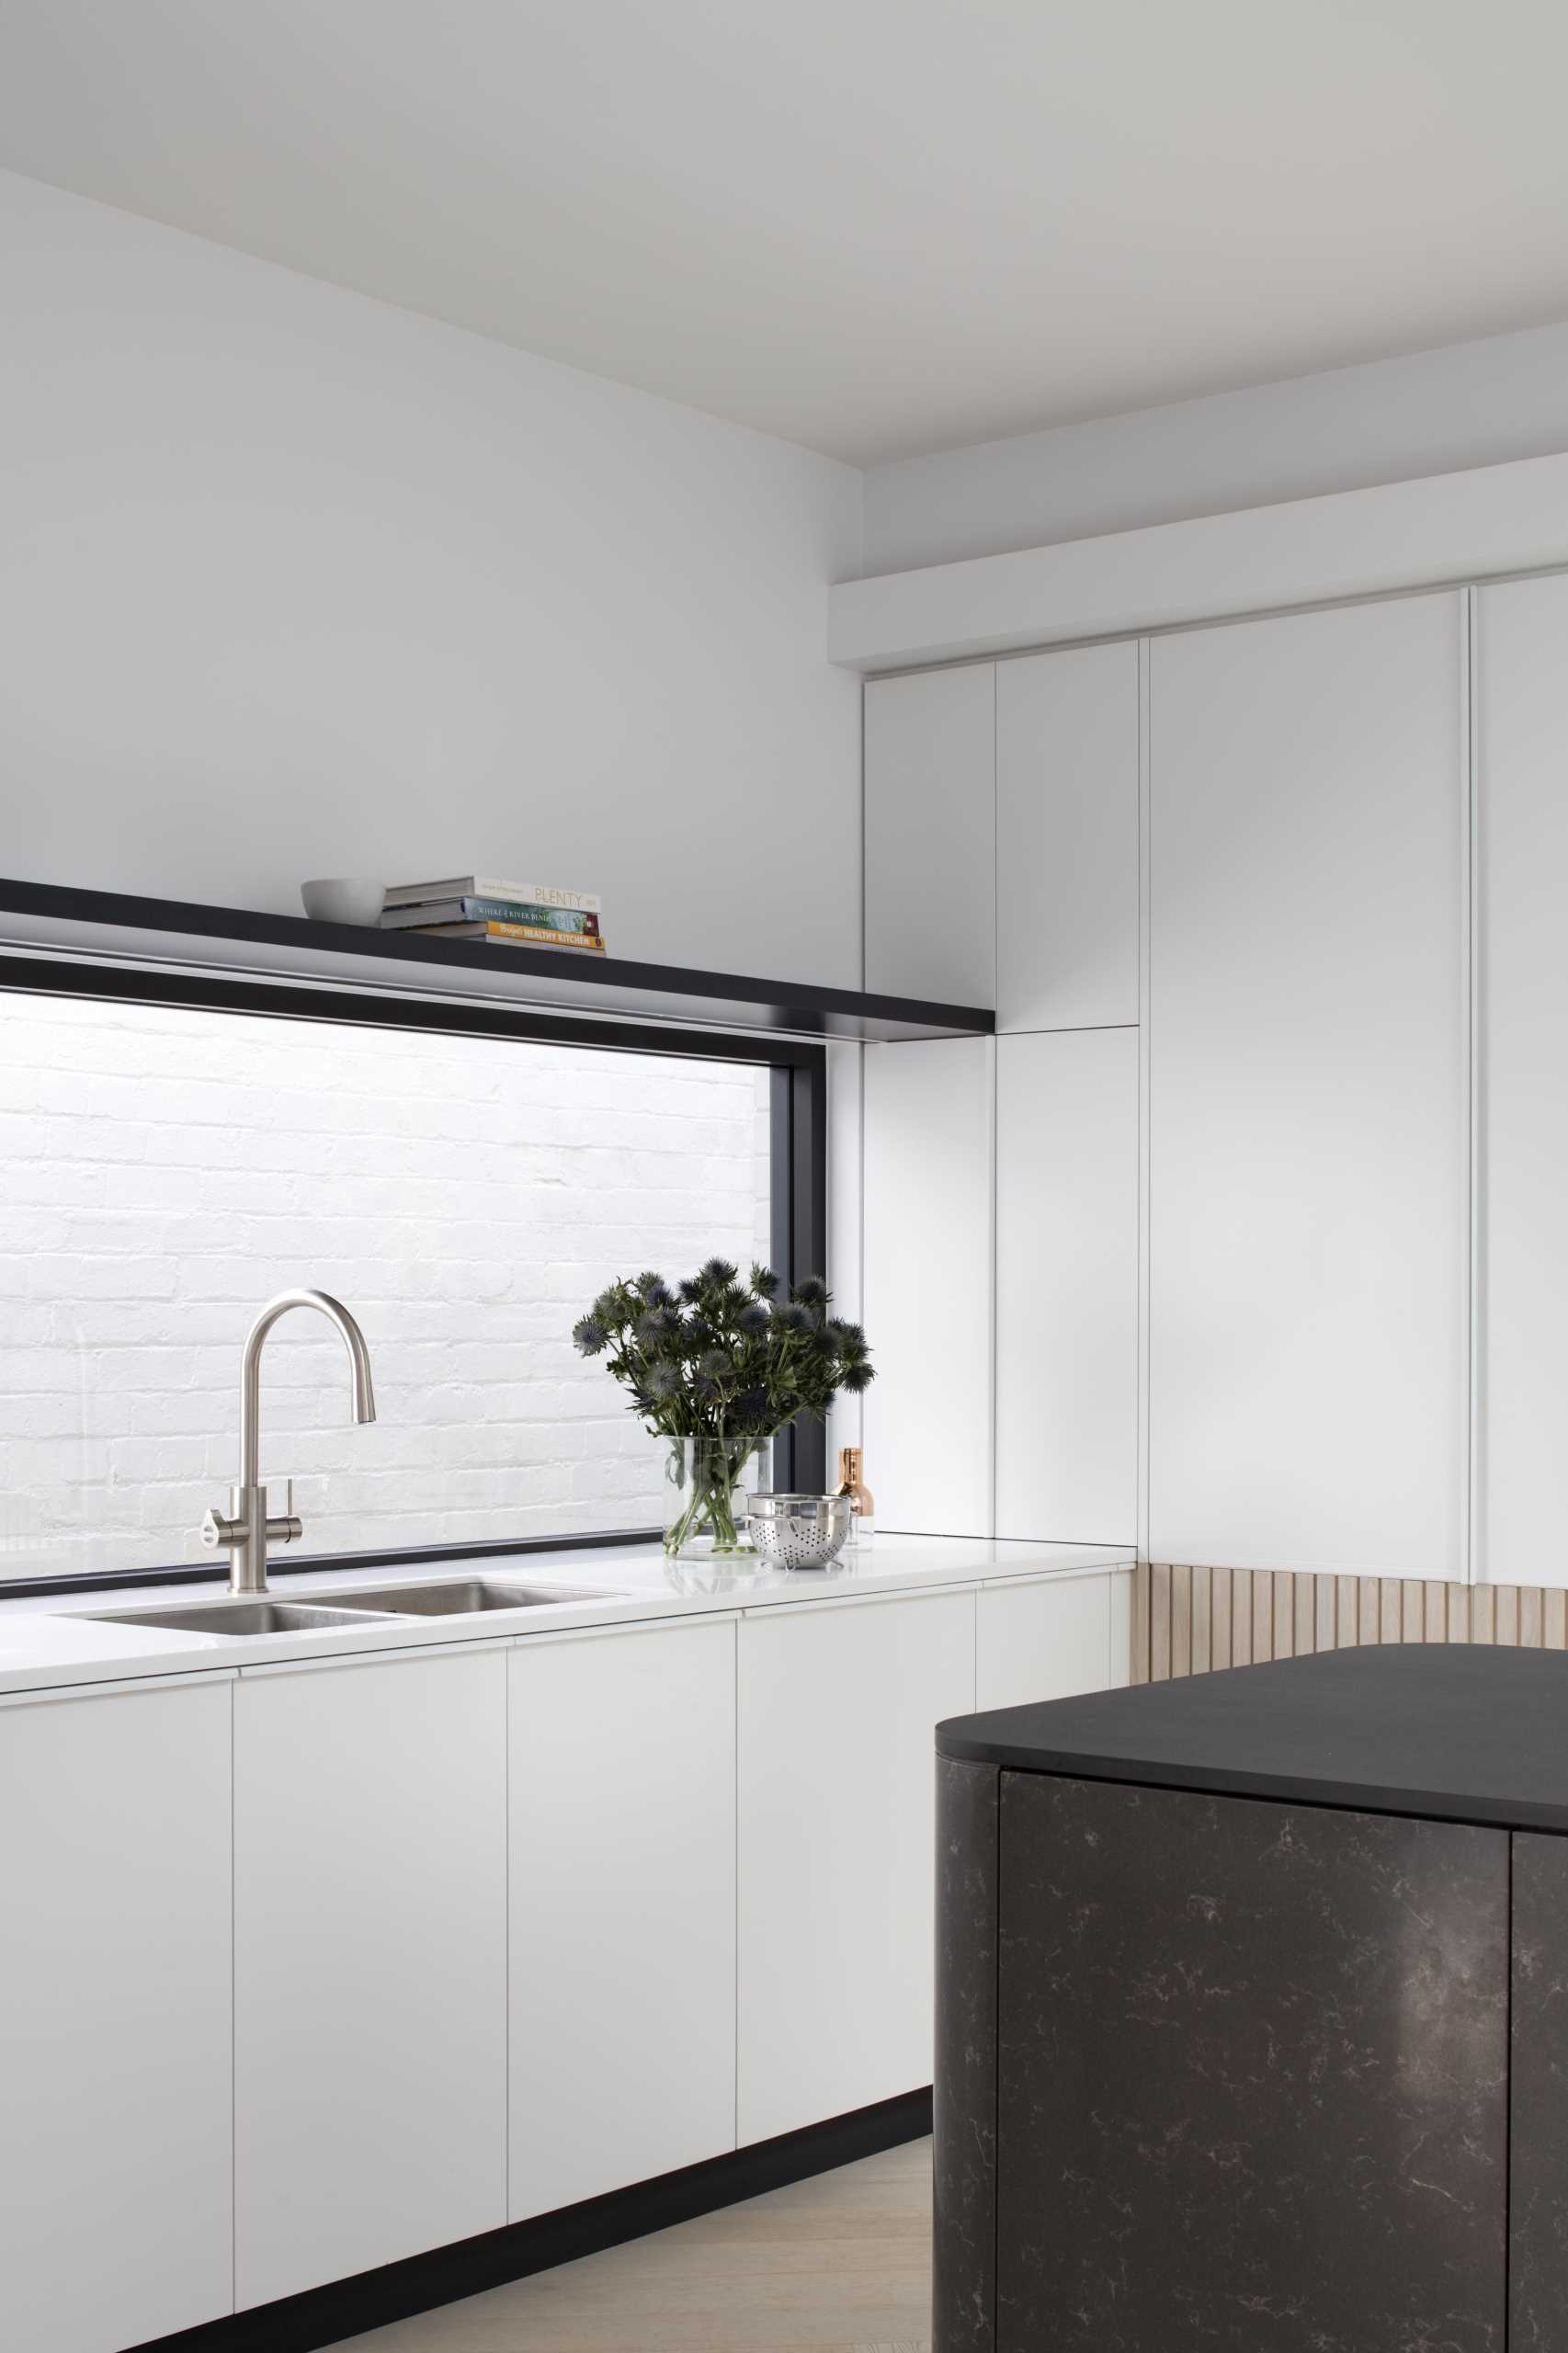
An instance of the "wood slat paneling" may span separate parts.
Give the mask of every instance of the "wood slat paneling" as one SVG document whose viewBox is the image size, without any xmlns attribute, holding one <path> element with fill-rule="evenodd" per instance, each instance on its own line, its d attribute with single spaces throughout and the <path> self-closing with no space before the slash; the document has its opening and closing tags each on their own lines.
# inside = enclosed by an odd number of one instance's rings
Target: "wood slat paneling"
<svg viewBox="0 0 1568 2353">
<path fill-rule="evenodd" d="M 1568 1590 L 1508 1585 L 1470 1586 L 1454 1582 L 1155 1563 L 1140 1565 L 1133 1588 L 1131 1680 L 1165 1679 L 1370 1643 L 1493 1643 L 1568 1650 Z"/>
<path fill-rule="evenodd" d="M 1211 1616 L 1211 1663 L 1214 1669 L 1230 1668 L 1234 1663 L 1233 1638 L 1233 1574 L 1230 1569 L 1211 1570 L 1210 1612 Z"/>
<path fill-rule="evenodd" d="M 1171 1590 L 1172 1571 L 1169 1564 L 1152 1563 L 1150 1570 L 1151 1643 L 1149 1677 L 1152 1681 L 1170 1678 Z"/>
<path fill-rule="evenodd" d="M 1172 1677 L 1186 1677 L 1192 1673 L 1191 1583 L 1192 1572 L 1190 1565 L 1173 1565 L 1171 1572 L 1171 1609 L 1172 1620 L 1169 1671 Z"/>
<path fill-rule="evenodd" d="M 1191 1665 L 1194 1675 L 1210 1671 L 1212 1664 L 1212 1631 L 1211 1600 L 1213 1572 L 1208 1567 L 1196 1566 L 1191 1569 Z"/>
<path fill-rule="evenodd" d="M 1131 1678 L 1133 1683 L 1146 1683 L 1150 1678 L 1151 1642 L 1151 1574 L 1149 1564 L 1142 1562 L 1136 1568 L 1134 1575 L 1132 1610 L 1132 1654 Z"/>
</svg>

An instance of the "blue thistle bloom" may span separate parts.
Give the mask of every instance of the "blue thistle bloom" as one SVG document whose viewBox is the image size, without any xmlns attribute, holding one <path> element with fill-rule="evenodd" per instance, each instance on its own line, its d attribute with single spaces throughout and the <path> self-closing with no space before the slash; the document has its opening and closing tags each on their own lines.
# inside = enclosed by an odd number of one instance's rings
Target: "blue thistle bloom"
<svg viewBox="0 0 1568 2353">
<path fill-rule="evenodd" d="M 819 1307 L 827 1303 L 830 1294 L 826 1283 L 818 1276 L 809 1274 L 794 1285 L 792 1294 L 794 1300 L 809 1307 Z"/>
<path fill-rule="evenodd" d="M 857 1361 L 844 1366 L 840 1375 L 840 1386 L 854 1395 L 863 1392 L 876 1376 L 873 1368 L 864 1361 Z"/>
<path fill-rule="evenodd" d="M 736 1422 L 744 1430 L 767 1432 L 771 1420 L 767 1392 L 760 1387 L 752 1387 L 741 1392 L 734 1400 L 733 1414 Z"/>
<path fill-rule="evenodd" d="M 761 1300 L 771 1300 L 776 1294 L 779 1287 L 779 1279 L 771 1269 L 755 1261 L 750 1271 L 750 1290 Z"/>
<path fill-rule="evenodd" d="M 717 1255 L 705 1262 L 699 1272 L 699 1281 L 713 1287 L 721 1288 L 735 1282 L 737 1270 L 734 1265 Z"/>
<path fill-rule="evenodd" d="M 729 1356 L 721 1348 L 711 1348 L 705 1351 L 698 1360 L 698 1369 L 700 1374 L 710 1381 L 722 1381 L 733 1377 L 733 1365 Z"/>
<path fill-rule="evenodd" d="M 695 1304 L 700 1296 L 701 1285 L 696 1278 L 681 1279 L 678 1287 L 679 1297 L 687 1304 Z"/>
<path fill-rule="evenodd" d="M 741 1309 L 736 1318 L 737 1328 L 744 1335 L 754 1336 L 766 1331 L 770 1320 L 768 1308 L 759 1301 L 753 1301 Z"/>
<path fill-rule="evenodd" d="M 772 1321 L 776 1325 L 785 1330 L 798 1333 L 812 1329 L 812 1317 L 806 1306 L 792 1302 L 774 1310 Z"/>
<path fill-rule="evenodd" d="M 632 1287 L 646 1300 L 653 1290 L 665 1289 L 662 1278 L 654 1271 L 647 1270 L 639 1274 Z"/>
<path fill-rule="evenodd" d="M 681 1385 L 680 1369 L 666 1360 L 660 1360 L 649 1368 L 644 1385 L 650 1399 L 656 1403 L 665 1403 L 677 1395 Z"/>
<path fill-rule="evenodd" d="M 586 1358 L 598 1356 L 607 1345 L 608 1336 L 603 1327 L 590 1316 L 585 1316 L 574 1324 L 572 1335 L 574 1342 L 580 1354 Z"/>
<path fill-rule="evenodd" d="M 676 1296 L 662 1279 L 656 1279 L 648 1285 L 644 1295 L 647 1305 L 651 1308 L 663 1308 L 674 1306 Z"/>
</svg>

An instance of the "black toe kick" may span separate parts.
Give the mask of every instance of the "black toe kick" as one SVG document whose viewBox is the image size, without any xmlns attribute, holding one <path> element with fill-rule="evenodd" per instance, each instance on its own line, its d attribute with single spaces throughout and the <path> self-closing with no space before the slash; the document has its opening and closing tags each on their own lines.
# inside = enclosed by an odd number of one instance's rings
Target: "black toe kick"
<svg viewBox="0 0 1568 2353">
<path fill-rule="evenodd" d="M 516 2280 L 923 2137 L 931 2131 L 932 2094 L 926 2087 L 587 2201 L 131 2348 L 131 2353 L 315 2353 L 376 2328 Z"/>
</svg>

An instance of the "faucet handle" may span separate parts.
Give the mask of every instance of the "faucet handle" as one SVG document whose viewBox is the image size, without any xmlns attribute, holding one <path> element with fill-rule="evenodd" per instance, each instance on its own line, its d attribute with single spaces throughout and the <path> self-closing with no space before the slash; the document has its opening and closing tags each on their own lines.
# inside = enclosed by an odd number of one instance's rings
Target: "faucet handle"
<svg viewBox="0 0 1568 2353">
<path fill-rule="evenodd" d="M 244 1534 L 244 1523 L 237 1518 L 225 1516 L 213 1507 L 208 1510 L 201 1525 L 200 1535 L 203 1544 L 210 1549 L 233 1545 Z"/>
<path fill-rule="evenodd" d="M 293 1481 L 290 1476 L 285 1483 L 286 1511 L 282 1516 L 268 1516 L 265 1523 L 267 1541 L 286 1545 L 298 1540 L 303 1536 L 302 1523 L 293 1511 Z"/>
</svg>

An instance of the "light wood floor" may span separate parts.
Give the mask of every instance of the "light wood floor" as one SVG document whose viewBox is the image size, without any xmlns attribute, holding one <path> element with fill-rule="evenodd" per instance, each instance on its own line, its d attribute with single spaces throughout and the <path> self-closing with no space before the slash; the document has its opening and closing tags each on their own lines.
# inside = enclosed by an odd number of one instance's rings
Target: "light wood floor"
<svg viewBox="0 0 1568 2353">
<path fill-rule="evenodd" d="M 926 2140 L 352 2340 L 354 2353 L 929 2353 L 930 2143 Z"/>
</svg>

